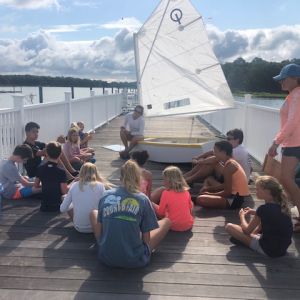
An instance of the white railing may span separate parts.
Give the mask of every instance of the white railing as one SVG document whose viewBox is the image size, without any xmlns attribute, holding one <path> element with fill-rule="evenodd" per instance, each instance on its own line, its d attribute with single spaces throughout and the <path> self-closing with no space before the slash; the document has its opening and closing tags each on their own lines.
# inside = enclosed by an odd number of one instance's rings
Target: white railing
<svg viewBox="0 0 300 300">
<path fill-rule="evenodd" d="M 81 99 L 71 100 L 71 93 L 65 92 L 65 101 L 43 104 L 24 106 L 24 95 L 13 96 L 14 100 L 14 109 L 4 109 L 0 110 L 0 159 L 8 157 L 12 152 L 15 146 L 23 142 L 25 136 L 24 127 L 27 122 L 33 121 L 40 125 L 39 140 L 44 141 L 48 141 L 55 140 L 61 134 L 66 135 L 68 129 L 73 121 L 83 121 L 85 125 L 85 131 L 91 131 L 103 125 L 122 113 L 122 108 L 126 102 L 124 94 L 105 95 L 97 96 L 91 90 L 91 97 Z"/>
<path fill-rule="evenodd" d="M 243 130 L 244 134 L 244 144 L 251 155 L 261 163 L 264 161 L 265 155 L 272 143 L 276 134 L 279 130 L 280 122 L 279 110 L 262 106 L 251 104 L 251 95 L 245 95 L 245 103 L 235 101 L 235 108 L 233 109 L 214 112 L 200 115 L 202 118 L 217 130 L 224 134 L 231 129 L 238 128 Z"/>
</svg>

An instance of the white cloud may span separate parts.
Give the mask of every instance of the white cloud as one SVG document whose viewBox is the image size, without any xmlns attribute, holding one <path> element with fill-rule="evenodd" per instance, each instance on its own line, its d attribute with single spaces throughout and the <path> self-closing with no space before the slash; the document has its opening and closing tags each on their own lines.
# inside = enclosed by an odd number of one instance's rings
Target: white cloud
<svg viewBox="0 0 300 300">
<path fill-rule="evenodd" d="M 0 0 L 0 5 L 4 5 L 20 9 L 38 9 L 43 8 L 54 7 L 58 8 L 60 7 L 59 2 L 58 0 Z"/>
<path fill-rule="evenodd" d="M 56 76 L 72 76 L 113 80 L 135 80 L 135 74 L 133 44 L 133 30 L 122 27 L 114 37 L 104 37 L 98 40 L 90 41 L 78 41 L 68 42 L 59 40 L 55 35 L 46 30 L 35 33 L 22 40 L 0 40 L 0 69 L 2 74 L 30 74 Z M 221 31 L 212 26 L 208 26 L 208 33 L 213 47 L 217 56 L 221 62 L 232 61 L 239 57 L 249 61 L 255 57 L 259 57 L 268 61 L 280 61 L 295 58 L 300 58 L 300 25 L 286 26 L 270 29 L 246 30 L 231 30 Z M 102 26 L 95 24 L 79 24 L 75 25 L 56 27 L 51 32 L 62 32 L 79 30 L 76 26 L 83 28 L 90 26 Z"/>
<path fill-rule="evenodd" d="M 217 57 L 223 62 L 228 61 L 232 61 L 239 57 L 243 57 L 244 59 L 249 61 L 256 57 L 259 57 L 268 61 L 280 61 L 295 58 L 300 58 L 300 25 L 288 26 L 281 26 L 276 28 L 268 29 L 242 30 L 230 30 L 222 31 L 210 25 L 207 28 L 210 39 Z"/>
<path fill-rule="evenodd" d="M 84 29 L 90 29 L 95 28 L 96 25 L 94 24 L 70 24 L 66 25 L 58 25 L 51 28 L 45 29 L 43 30 L 49 33 L 58 33 L 75 32 Z"/>
<path fill-rule="evenodd" d="M 104 24 L 101 25 L 102 28 L 111 29 L 122 29 L 126 28 L 130 30 L 138 30 L 142 25 L 142 23 L 140 21 L 133 17 L 128 17 L 130 18 L 124 18 Z"/>
<path fill-rule="evenodd" d="M 27 73 L 39 75 L 66 76 L 72 76 L 105 79 L 111 79 L 134 80 L 134 60 L 132 48 L 132 32 L 124 28 L 113 37 L 104 37 L 97 41 L 63 42 L 56 39 L 55 36 L 44 31 L 31 35 L 25 39 L 20 41 L 12 40 L 0 40 L 0 55 L 3 59 L 0 62 L 0 67 L 1 73 L 22 74 Z"/>
<path fill-rule="evenodd" d="M 102 2 L 98 0 L 84 0 L 86 1 L 80 0 L 75 0 L 73 3 L 73 5 L 81 7 L 98 8 L 102 5 Z"/>
</svg>

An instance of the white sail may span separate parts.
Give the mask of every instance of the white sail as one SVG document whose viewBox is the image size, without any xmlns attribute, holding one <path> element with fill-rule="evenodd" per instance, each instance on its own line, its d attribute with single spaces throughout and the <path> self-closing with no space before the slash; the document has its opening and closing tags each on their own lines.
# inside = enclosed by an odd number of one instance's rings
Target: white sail
<svg viewBox="0 0 300 300">
<path fill-rule="evenodd" d="M 213 51 L 206 32 L 202 17 L 188 0 L 162 0 L 150 17 L 135 36 L 135 51 L 137 74 L 137 80 L 140 102 L 144 107 L 146 116 L 158 116 L 180 114 L 194 114 L 200 112 L 229 108 L 233 108 L 233 98 L 221 68 L 220 64 Z"/>
</svg>

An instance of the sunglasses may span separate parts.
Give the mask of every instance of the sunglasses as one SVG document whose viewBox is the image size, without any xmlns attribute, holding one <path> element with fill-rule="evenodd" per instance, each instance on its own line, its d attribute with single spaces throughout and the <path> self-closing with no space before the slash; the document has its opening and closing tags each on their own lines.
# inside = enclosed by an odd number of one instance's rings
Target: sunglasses
<svg viewBox="0 0 300 300">
<path fill-rule="evenodd" d="M 142 112 L 138 110 L 135 110 L 136 113 L 142 114 Z"/>
</svg>

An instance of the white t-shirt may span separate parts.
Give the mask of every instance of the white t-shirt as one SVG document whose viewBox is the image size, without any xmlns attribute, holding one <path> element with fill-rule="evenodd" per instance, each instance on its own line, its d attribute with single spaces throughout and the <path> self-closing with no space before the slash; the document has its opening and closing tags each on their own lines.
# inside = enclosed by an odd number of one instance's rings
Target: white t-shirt
<svg viewBox="0 0 300 300">
<path fill-rule="evenodd" d="M 130 113 L 125 116 L 125 119 L 123 127 L 127 129 L 129 128 L 130 133 L 134 136 L 139 135 L 144 135 L 144 118 L 145 117 L 141 116 L 136 119 L 133 119 L 133 113 Z"/>
<path fill-rule="evenodd" d="M 232 154 L 233 159 L 237 161 L 242 167 L 244 170 L 248 180 L 249 180 L 251 171 L 251 159 L 247 151 L 243 145 L 236 146 L 238 147 L 233 148 L 233 156 Z"/>
<path fill-rule="evenodd" d="M 76 230 L 83 233 L 89 233 L 93 232 L 93 230 L 90 221 L 89 215 L 91 211 L 98 208 L 98 204 L 104 193 L 105 189 L 103 184 L 99 182 L 94 186 L 87 184 L 83 186 L 83 191 L 80 190 L 79 186 L 79 182 L 75 182 L 71 187 L 68 193 L 60 206 L 60 212 L 66 212 L 73 207 L 74 216 L 73 217 L 73 223 Z"/>
</svg>

